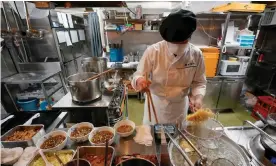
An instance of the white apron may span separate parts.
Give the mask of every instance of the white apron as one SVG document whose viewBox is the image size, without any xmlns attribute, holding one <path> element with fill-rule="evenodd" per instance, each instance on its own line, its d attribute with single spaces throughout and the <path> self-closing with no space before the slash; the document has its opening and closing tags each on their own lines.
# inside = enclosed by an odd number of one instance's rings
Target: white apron
<svg viewBox="0 0 276 166">
<path fill-rule="evenodd" d="M 157 95 L 152 94 L 153 101 L 157 114 L 158 122 L 161 124 L 166 124 L 170 123 L 175 124 L 178 117 L 183 114 L 184 116 L 185 117 L 186 117 L 188 109 L 189 103 L 188 98 L 189 97 L 185 96 L 182 101 L 178 102 L 172 102 L 168 101 L 164 98 L 156 96 Z M 146 124 L 151 125 L 156 124 L 156 123 L 152 107 L 151 108 L 151 121 L 149 121 L 149 115 L 147 101 L 147 96 L 145 99 L 144 109 L 143 124 Z"/>
</svg>

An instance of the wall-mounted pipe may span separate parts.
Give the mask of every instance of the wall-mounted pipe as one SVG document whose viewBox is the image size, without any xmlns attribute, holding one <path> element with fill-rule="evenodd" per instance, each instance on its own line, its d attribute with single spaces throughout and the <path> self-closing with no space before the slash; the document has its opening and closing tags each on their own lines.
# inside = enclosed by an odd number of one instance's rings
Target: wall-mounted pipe
<svg viewBox="0 0 276 166">
<path fill-rule="evenodd" d="M 10 32 L 11 30 L 11 28 L 7 18 L 6 9 L 4 2 L 2 2 L 3 10 L 3 12 L 5 20 L 7 27 L 7 31 Z"/>
<path fill-rule="evenodd" d="M 23 4 L 25 12 L 27 27 L 27 31 L 31 29 L 30 24 L 29 14 L 27 6 L 26 1 L 23 1 Z"/>
</svg>

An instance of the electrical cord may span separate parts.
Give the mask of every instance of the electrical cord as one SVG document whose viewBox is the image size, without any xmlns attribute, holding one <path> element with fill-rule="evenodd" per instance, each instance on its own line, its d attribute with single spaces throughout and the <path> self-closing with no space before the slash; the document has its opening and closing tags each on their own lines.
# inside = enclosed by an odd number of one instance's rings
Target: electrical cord
<svg viewBox="0 0 276 166">
<path fill-rule="evenodd" d="M 136 13 L 132 11 L 132 10 L 128 8 L 126 2 L 123 2 L 123 7 L 127 8 L 129 11 L 135 15 L 136 15 Z"/>
<path fill-rule="evenodd" d="M 216 40 L 218 39 L 208 34 L 205 30 L 203 26 L 198 19 L 197 21 L 202 28 L 202 30 L 208 37 L 212 39 Z"/>
</svg>

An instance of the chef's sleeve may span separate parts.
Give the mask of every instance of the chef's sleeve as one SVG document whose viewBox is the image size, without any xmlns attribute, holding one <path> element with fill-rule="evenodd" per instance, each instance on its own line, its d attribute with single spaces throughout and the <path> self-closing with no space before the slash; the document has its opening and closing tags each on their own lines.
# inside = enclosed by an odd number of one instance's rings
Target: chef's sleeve
<svg viewBox="0 0 276 166">
<path fill-rule="evenodd" d="M 206 90 L 206 84 L 207 82 L 205 72 L 205 65 L 202 53 L 200 50 L 199 55 L 200 53 L 199 57 L 198 64 L 195 75 L 194 74 L 194 79 L 193 79 L 191 87 L 192 89 L 192 96 L 201 95 L 203 95 L 204 97 Z"/>
<path fill-rule="evenodd" d="M 138 88 L 137 87 L 136 82 L 138 78 L 143 77 L 147 74 L 150 74 L 152 70 L 152 64 L 150 59 L 152 54 L 152 49 L 154 49 L 150 47 L 148 48 L 147 48 L 139 62 L 139 64 L 138 64 L 136 72 L 133 74 L 133 78 L 131 83 L 133 88 L 137 91 Z"/>
</svg>

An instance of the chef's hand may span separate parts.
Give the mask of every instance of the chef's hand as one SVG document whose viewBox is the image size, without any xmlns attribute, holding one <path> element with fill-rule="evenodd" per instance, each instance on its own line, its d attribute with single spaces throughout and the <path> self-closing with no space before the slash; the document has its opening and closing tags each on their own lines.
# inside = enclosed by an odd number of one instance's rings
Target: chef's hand
<svg viewBox="0 0 276 166">
<path fill-rule="evenodd" d="M 190 99 L 190 106 L 191 106 L 193 110 L 200 109 L 202 107 L 203 99 L 203 95 L 198 95 L 194 96 L 191 96 Z"/>
<path fill-rule="evenodd" d="M 139 91 L 143 91 L 148 88 L 151 83 L 151 82 L 146 80 L 144 77 L 141 77 L 136 80 L 137 90 Z"/>
</svg>

